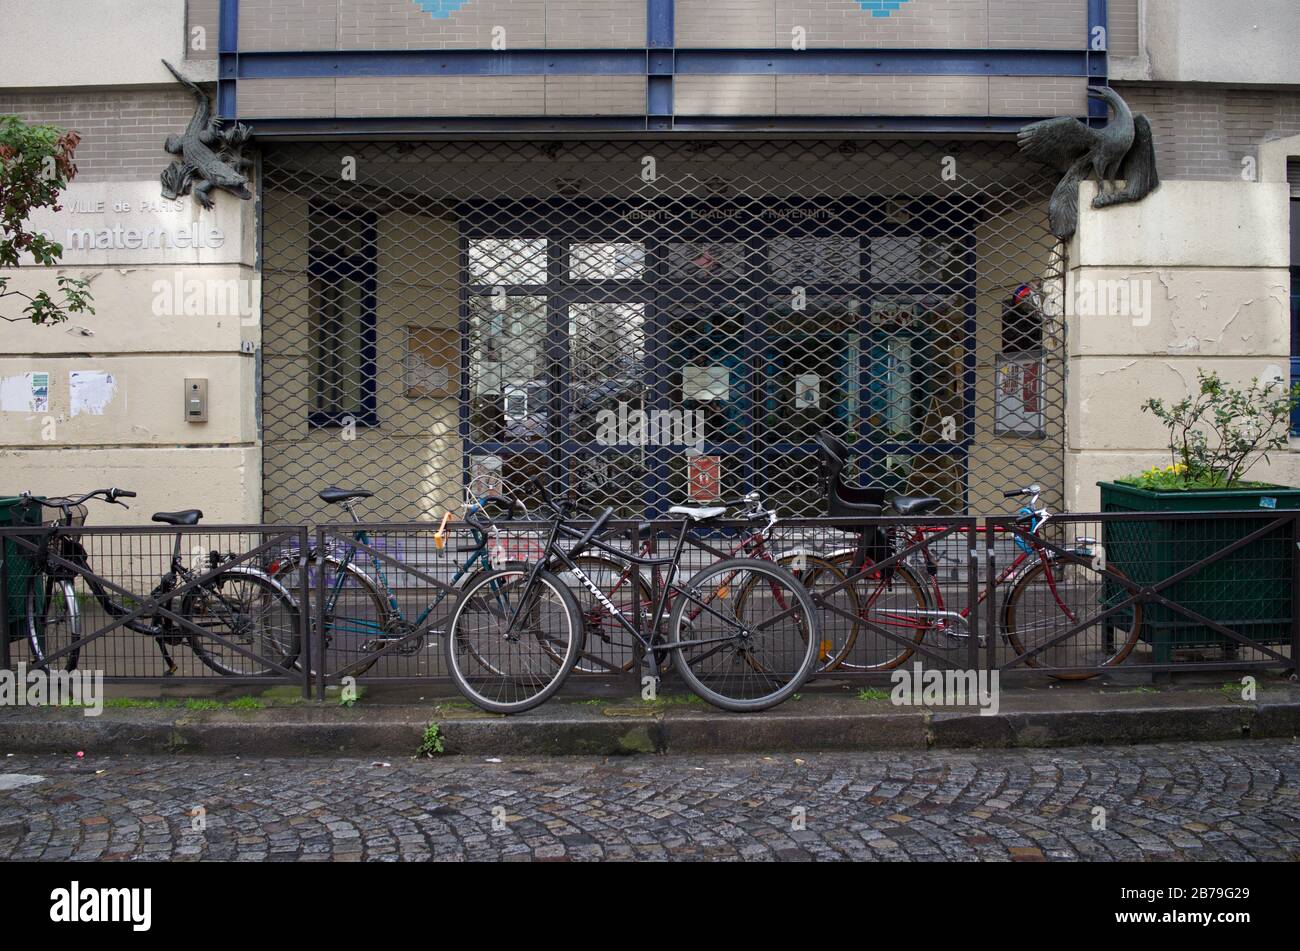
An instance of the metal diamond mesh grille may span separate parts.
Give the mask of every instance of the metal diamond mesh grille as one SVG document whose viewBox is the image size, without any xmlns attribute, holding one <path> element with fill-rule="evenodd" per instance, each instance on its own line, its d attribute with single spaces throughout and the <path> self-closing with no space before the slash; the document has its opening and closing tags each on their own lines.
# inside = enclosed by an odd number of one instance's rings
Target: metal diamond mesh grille
<svg viewBox="0 0 1300 951">
<path fill-rule="evenodd" d="M 264 151 L 262 188 L 264 510 L 269 522 L 329 517 L 315 494 L 329 483 L 372 490 L 361 510 L 368 519 L 435 519 L 461 505 L 467 491 L 501 487 L 527 498 L 532 475 L 630 517 L 663 512 L 671 504 L 758 489 L 786 515 L 823 515 L 812 435 L 829 428 L 856 448 L 860 483 L 942 498 L 947 513 L 1003 511 L 1002 489 L 1039 480 L 1049 505 L 1060 505 L 1064 444 L 1063 330 L 1059 305 L 1060 251 L 1045 226 L 1053 173 L 1022 163 L 1010 142 L 639 142 L 286 144 Z"/>
</svg>

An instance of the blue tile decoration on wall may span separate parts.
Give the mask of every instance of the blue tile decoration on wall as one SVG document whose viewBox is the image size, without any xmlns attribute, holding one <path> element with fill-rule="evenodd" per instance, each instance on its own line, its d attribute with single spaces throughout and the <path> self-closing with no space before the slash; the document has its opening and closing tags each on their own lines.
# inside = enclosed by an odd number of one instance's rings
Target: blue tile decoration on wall
<svg viewBox="0 0 1300 951">
<path fill-rule="evenodd" d="M 873 17 L 882 18 L 887 18 L 900 9 L 909 0 L 857 0 L 863 10 L 871 13 Z"/>
<path fill-rule="evenodd" d="M 419 8 L 436 19 L 446 19 L 466 5 L 470 0 L 413 0 Z"/>
</svg>

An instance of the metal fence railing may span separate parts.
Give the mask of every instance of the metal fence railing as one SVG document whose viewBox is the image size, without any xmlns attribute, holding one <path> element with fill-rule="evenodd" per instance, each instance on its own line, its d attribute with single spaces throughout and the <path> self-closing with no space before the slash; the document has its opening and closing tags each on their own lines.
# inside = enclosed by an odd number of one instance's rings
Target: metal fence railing
<svg viewBox="0 0 1300 951">
<path fill-rule="evenodd" d="M 805 583 L 819 608 L 821 679 L 885 680 L 898 668 L 994 670 L 1005 676 L 1071 679 L 1103 674 L 1296 669 L 1300 635 L 1295 606 L 1300 583 L 1300 511 L 1060 514 L 1036 530 L 1014 517 L 790 519 L 768 532 L 744 522 L 719 523 L 691 534 L 681 570 L 691 573 L 735 553 L 770 559 L 790 568 Z M 355 676 L 365 683 L 446 684 L 444 641 L 459 587 L 475 574 L 505 562 L 536 560 L 545 538 L 542 522 L 514 521 L 480 532 L 464 522 L 259 526 L 0 528 L 0 667 L 100 670 L 107 680 L 127 682 L 295 684 L 307 696 Z M 625 633 L 603 621 L 597 601 L 570 579 L 586 621 L 586 645 L 573 676 L 634 684 L 641 660 Z M 633 572 L 611 555 L 590 550 L 579 563 L 597 584 L 625 599 L 651 601 L 664 578 Z M 674 522 L 611 522 L 605 539 L 617 549 L 649 553 Z"/>
</svg>

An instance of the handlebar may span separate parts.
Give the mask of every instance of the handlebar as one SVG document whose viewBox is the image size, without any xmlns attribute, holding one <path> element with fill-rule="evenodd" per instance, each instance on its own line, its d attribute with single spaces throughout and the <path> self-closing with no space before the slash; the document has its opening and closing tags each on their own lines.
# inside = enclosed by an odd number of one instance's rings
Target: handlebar
<svg viewBox="0 0 1300 951">
<path fill-rule="evenodd" d="M 1042 494 L 1042 487 L 1038 484 L 1033 484 L 1023 488 L 1003 492 L 1004 498 L 1008 499 L 1026 496 L 1032 496 L 1036 497 Z"/>
<path fill-rule="evenodd" d="M 137 498 L 137 492 L 112 487 L 96 489 L 77 497 L 64 497 L 44 498 L 36 496 L 29 492 L 23 492 L 21 497 L 49 508 L 66 508 L 83 503 L 95 497 L 101 497 L 109 503 L 121 505 L 125 508 L 130 508 L 118 500 L 122 498 Z"/>
</svg>

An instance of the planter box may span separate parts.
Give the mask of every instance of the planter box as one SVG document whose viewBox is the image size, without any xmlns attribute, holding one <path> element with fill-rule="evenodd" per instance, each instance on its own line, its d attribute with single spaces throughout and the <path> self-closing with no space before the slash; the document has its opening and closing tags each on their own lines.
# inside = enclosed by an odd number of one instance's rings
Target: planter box
<svg viewBox="0 0 1300 951">
<path fill-rule="evenodd" d="M 1294 537 L 1290 523 L 1162 591 L 1162 595 L 1256 642 L 1269 645 L 1289 643 L 1291 637 Z M 1104 522 L 1102 537 L 1107 563 L 1121 570 L 1137 583 L 1153 586 L 1264 526 L 1261 520 L 1243 517 L 1209 517 L 1202 519 Z M 1152 491 L 1112 482 L 1100 482 L 1102 512 L 1238 512 L 1300 509 L 1300 489 L 1287 487 L 1227 490 Z M 1153 645 L 1154 663 L 1170 663 L 1174 649 L 1224 647 L 1231 657 L 1239 644 L 1163 605 L 1144 604 L 1142 639 Z"/>
</svg>

